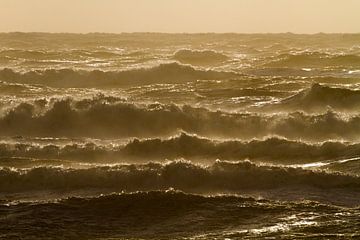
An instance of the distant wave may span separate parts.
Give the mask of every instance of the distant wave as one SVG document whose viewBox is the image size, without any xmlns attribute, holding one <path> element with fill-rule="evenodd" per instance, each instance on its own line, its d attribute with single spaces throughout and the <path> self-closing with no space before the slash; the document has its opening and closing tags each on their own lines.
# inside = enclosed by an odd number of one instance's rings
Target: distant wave
<svg viewBox="0 0 360 240">
<path fill-rule="evenodd" d="M 159 104 L 139 105 L 131 103 L 126 103 L 123 99 L 100 97 L 91 99 L 81 100 L 68 99 L 55 101 L 39 100 L 33 103 L 22 103 L 11 109 L 0 118 L 0 136 L 43 136 L 92 137 L 109 138 L 170 136 L 182 131 L 202 136 L 215 137 L 238 138 L 246 139 L 259 138 L 276 135 L 292 139 L 300 139 L 321 141 L 332 139 L 357 140 L 360 132 L 360 119 L 359 115 L 345 116 L 332 112 L 315 115 L 310 115 L 300 112 L 270 115 L 243 113 L 230 113 L 219 111 L 211 111 L 205 108 L 197 108 L 186 105 L 182 106 L 171 104 L 167 105 Z"/>
<path fill-rule="evenodd" d="M 318 112 L 325 111 L 329 108 L 339 111 L 340 110 L 360 110 L 360 90 L 354 90 L 342 88 L 329 87 L 324 85 L 317 84 L 313 84 L 310 89 L 306 89 L 297 94 L 282 101 L 278 104 L 268 107 L 279 110 L 283 109 L 288 110 L 302 110 L 312 112 Z"/>
<path fill-rule="evenodd" d="M 230 58 L 221 53 L 211 50 L 196 50 L 186 49 L 182 49 L 177 51 L 174 55 L 174 59 L 175 59 L 182 63 L 186 63 L 194 65 L 209 65 L 221 63 L 229 59 Z"/>
<path fill-rule="evenodd" d="M 12 59 L 22 58 L 43 59 L 47 59 L 62 53 L 56 52 L 50 52 L 38 50 L 33 50 L 13 49 L 5 49 L 0 51 L 0 57 L 8 57 Z"/>
<path fill-rule="evenodd" d="M 360 67 L 360 56 L 351 54 L 345 55 L 332 55 L 324 53 L 316 52 L 303 52 L 305 53 L 293 54 L 283 54 L 276 57 L 276 60 L 266 65 L 268 66 L 277 67 L 327 67 L 325 66 L 334 67 Z"/>
<path fill-rule="evenodd" d="M 197 80 L 208 80 L 233 78 L 237 76 L 237 74 L 230 72 L 223 72 L 208 70 L 198 70 L 188 65 L 183 65 L 176 63 L 171 63 L 167 64 L 163 64 L 150 68 L 144 68 L 115 72 L 106 72 L 99 70 L 87 71 L 68 69 L 52 70 L 39 70 L 22 73 L 16 72 L 10 69 L 6 69 L 0 70 L 0 80 L 13 83 L 34 84 L 40 84 L 53 87 L 121 87 L 142 85 L 158 83 L 180 83 L 189 82 Z"/>
<path fill-rule="evenodd" d="M 113 189 L 130 191 L 145 190 L 158 190 L 167 189 L 171 187 L 189 192 L 219 192 L 261 189 L 286 188 L 297 187 L 311 187 L 325 189 L 334 189 L 338 188 L 349 189 L 360 188 L 360 178 L 353 176 L 310 171 L 297 168 L 289 168 L 265 166 L 259 166 L 247 161 L 230 163 L 219 161 L 208 167 L 205 167 L 182 161 L 177 161 L 162 165 L 157 163 L 150 163 L 143 165 L 120 165 L 112 167 L 97 167 L 85 169 L 75 169 L 43 167 L 34 168 L 29 170 L 18 170 L 3 168 L 0 171 L 0 188 L 1 192 L 14 192 L 57 189 L 70 190 L 95 188 L 102 189 Z"/>
<path fill-rule="evenodd" d="M 121 54 L 116 52 L 111 51 L 99 50 L 82 49 L 62 50 L 61 51 L 42 49 L 44 50 L 37 50 L 15 49 L 5 49 L 0 52 L 0 57 L 7 57 L 11 59 L 20 59 L 43 60 L 58 60 L 60 61 L 65 59 L 68 61 L 74 60 L 85 59 L 90 57 L 95 58 L 111 58 L 124 56 L 129 56 L 130 53 Z"/>
</svg>

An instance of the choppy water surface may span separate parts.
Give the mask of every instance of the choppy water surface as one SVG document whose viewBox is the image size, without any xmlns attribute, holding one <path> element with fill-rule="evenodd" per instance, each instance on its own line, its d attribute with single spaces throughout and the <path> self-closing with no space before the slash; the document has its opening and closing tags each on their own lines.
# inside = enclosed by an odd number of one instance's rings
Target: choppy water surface
<svg viewBox="0 0 360 240">
<path fill-rule="evenodd" d="M 185 34 L 77 34 L 3 33 L 0 37 L 0 239 L 359 239 L 360 233 L 360 35 L 321 34 L 313 35 L 274 34 L 270 35 L 210 34 L 189 35 Z"/>
</svg>

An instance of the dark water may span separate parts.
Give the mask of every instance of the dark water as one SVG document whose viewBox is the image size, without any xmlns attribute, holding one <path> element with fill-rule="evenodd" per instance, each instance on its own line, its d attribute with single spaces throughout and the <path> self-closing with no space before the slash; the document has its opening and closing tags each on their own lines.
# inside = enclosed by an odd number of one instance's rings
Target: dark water
<svg viewBox="0 0 360 240">
<path fill-rule="evenodd" d="M 360 239 L 360 39 L 360 35 L 323 34 L 311 35 L 278 34 L 264 35 L 218 34 L 189 35 L 185 34 L 77 34 L 3 33 L 0 37 L 0 239 Z"/>
</svg>

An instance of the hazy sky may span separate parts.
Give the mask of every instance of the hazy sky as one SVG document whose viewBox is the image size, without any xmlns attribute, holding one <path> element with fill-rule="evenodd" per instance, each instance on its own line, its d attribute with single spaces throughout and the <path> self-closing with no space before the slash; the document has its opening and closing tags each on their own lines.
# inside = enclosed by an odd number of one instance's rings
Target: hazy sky
<svg viewBox="0 0 360 240">
<path fill-rule="evenodd" d="M 19 31 L 65 32 L 196 32 L 292 32 L 303 33 L 326 32 L 360 32 L 360 0 L 0 0 L 0 32 Z"/>
</svg>

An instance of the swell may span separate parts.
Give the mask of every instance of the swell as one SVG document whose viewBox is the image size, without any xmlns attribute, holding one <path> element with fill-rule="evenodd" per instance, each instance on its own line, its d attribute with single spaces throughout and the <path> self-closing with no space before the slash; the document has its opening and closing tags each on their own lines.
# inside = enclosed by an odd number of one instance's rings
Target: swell
<svg viewBox="0 0 360 240">
<path fill-rule="evenodd" d="M 328 236 L 330 232 L 338 233 L 339 230 L 348 236 L 355 236 L 356 226 L 354 222 L 358 221 L 358 209 L 353 210 L 344 208 L 332 207 L 314 202 L 292 203 L 283 203 L 231 196 L 206 197 L 197 195 L 186 194 L 178 191 L 155 191 L 151 192 L 140 192 L 128 194 L 116 194 L 103 196 L 95 198 L 70 198 L 56 202 L 42 203 L 24 203 L 6 206 L 0 204 L 0 231 L 4 237 L 9 238 L 14 237 L 25 239 L 36 239 L 51 236 L 61 236 L 68 239 L 91 238 L 95 237 L 103 239 L 107 238 L 152 239 L 156 238 L 167 239 L 182 239 L 190 237 L 194 239 L 215 238 L 233 235 L 239 238 L 261 238 L 270 235 L 274 236 L 274 232 L 260 232 L 255 230 L 279 224 L 287 228 L 280 234 L 285 235 L 308 236 L 308 231 L 317 232 L 318 236 L 325 232 Z M 296 227 L 296 222 L 310 220 L 315 217 L 318 224 L 307 227 Z M 322 227 L 330 220 L 338 225 L 332 224 L 332 229 Z M 341 218 L 339 214 L 345 212 L 347 217 Z M 352 220 L 344 224 L 343 219 Z M 239 225 L 244 230 L 239 232 Z M 287 216 L 293 216 L 292 220 Z M 205 232 L 211 236 L 204 235 Z"/>
<path fill-rule="evenodd" d="M 271 106 L 267 106 L 268 109 L 279 110 L 301 110 L 309 112 L 317 112 L 326 110 L 331 108 L 337 111 L 354 111 L 359 110 L 360 106 L 360 90 L 353 90 L 344 88 L 332 87 L 327 86 L 316 83 L 309 88 L 302 91 L 288 98 L 283 100 L 279 103 Z"/>
<path fill-rule="evenodd" d="M 302 67 L 337 67 L 335 68 L 344 67 L 360 67 L 360 56 L 356 55 L 350 54 L 335 55 L 318 52 L 303 52 L 305 53 L 293 54 L 288 53 L 277 56 L 273 62 L 266 64 L 266 66 L 277 67 L 295 67 L 293 68 Z"/>
<path fill-rule="evenodd" d="M 351 174 L 355 175 L 359 175 L 360 171 L 360 158 L 358 157 L 351 157 L 349 158 L 336 161 L 332 161 L 325 165 L 324 168 L 335 171 L 339 171 L 339 172 Z"/>
<path fill-rule="evenodd" d="M 40 84 L 52 87 L 84 87 L 88 88 L 95 87 L 101 88 L 102 87 L 123 87 L 143 85 L 158 83 L 180 83 L 196 81 L 200 79 L 204 80 L 225 79 L 237 77 L 237 74 L 230 72 L 222 72 L 210 70 L 198 70 L 188 65 L 183 65 L 176 63 L 169 63 L 167 64 L 163 64 L 150 68 L 143 68 L 124 71 L 113 72 L 109 71 L 107 72 L 99 70 L 85 71 L 70 69 L 66 69 L 56 70 L 52 69 L 46 70 L 38 70 L 22 73 L 16 72 L 10 69 L 6 69 L 0 70 L 0 80 L 13 83 L 34 84 Z"/>
<path fill-rule="evenodd" d="M 226 141 L 217 141 L 183 133 L 182 134 L 168 139 L 135 139 L 122 146 L 101 146 L 91 142 L 83 144 L 69 144 L 62 146 L 50 144 L 42 146 L 36 144 L 22 143 L 11 144 L 5 143 L 0 143 L 0 154 L 1 158 L 0 162 L 2 166 L 16 166 L 37 164 L 34 162 L 30 162 L 25 159 L 41 159 L 58 164 L 59 162 L 54 160 L 68 160 L 88 162 L 104 162 L 143 161 L 186 158 L 184 159 L 212 162 L 217 159 L 228 160 L 237 160 L 248 159 L 252 161 L 256 161 L 287 164 L 294 164 L 311 163 L 317 161 L 328 161 L 338 159 L 345 159 L 360 156 L 360 144 L 352 144 L 340 142 L 326 142 L 319 144 L 312 144 L 299 141 L 292 141 L 274 137 L 263 140 L 241 141 L 232 140 Z M 40 164 L 44 162 L 39 161 Z"/>
<path fill-rule="evenodd" d="M 195 65 L 209 65 L 218 64 L 223 62 L 229 59 L 230 58 L 221 53 L 211 50 L 196 50 L 186 49 L 182 49 L 177 51 L 174 55 L 174 59 L 182 63 L 190 64 Z"/>
<path fill-rule="evenodd" d="M 128 191 L 135 191 L 162 190 L 173 188 L 189 192 L 225 192 L 249 190 L 284 189 L 298 188 L 337 189 L 356 191 L 360 188 L 360 178 L 355 176 L 313 171 L 304 169 L 256 165 L 248 161 L 238 162 L 232 162 L 216 161 L 213 165 L 207 166 L 196 165 L 186 161 L 177 161 L 164 164 L 157 163 L 121 165 L 81 169 L 52 167 L 40 167 L 28 169 L 17 169 L 1 168 L 0 173 L 0 192 L 25 192 L 39 190 L 60 190 L 99 189 L 110 189 Z"/>
<path fill-rule="evenodd" d="M 329 139 L 357 141 L 360 130 L 360 117 L 356 115 L 347 116 L 329 111 L 325 113 L 310 115 L 300 112 L 268 115 L 248 113 L 233 113 L 218 111 L 211 111 L 205 108 L 197 108 L 186 105 L 180 106 L 172 104 L 155 104 L 141 105 L 126 102 L 122 99 L 111 97 L 100 96 L 92 99 L 78 100 L 69 98 L 62 100 L 50 100 L 42 99 L 34 102 L 22 103 L 4 113 L 0 120 L 0 136 L 49 136 L 56 137 L 60 136 L 75 137 L 119 138 L 126 137 L 144 137 L 169 136 L 180 131 L 211 137 L 239 138 L 244 139 L 262 138 L 268 136 L 276 135 L 292 139 L 301 139 L 313 141 L 325 141 Z"/>
</svg>

